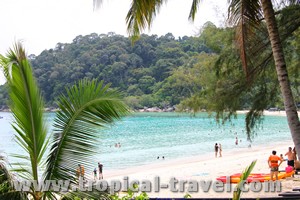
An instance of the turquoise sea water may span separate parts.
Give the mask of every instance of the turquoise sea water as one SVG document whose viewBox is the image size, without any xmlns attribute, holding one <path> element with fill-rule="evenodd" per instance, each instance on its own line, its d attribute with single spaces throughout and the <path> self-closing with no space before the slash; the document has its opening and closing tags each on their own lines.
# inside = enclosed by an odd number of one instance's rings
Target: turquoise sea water
<svg viewBox="0 0 300 200">
<path fill-rule="evenodd" d="M 95 155 L 95 164 L 99 161 L 104 164 L 106 169 L 119 169 L 157 162 L 157 157 L 159 156 L 169 160 L 171 159 L 182 158 L 199 155 L 204 155 L 211 154 L 214 150 L 214 143 L 221 143 L 224 151 L 238 151 L 242 148 L 248 148 L 249 143 L 246 139 L 244 119 L 244 115 L 238 115 L 238 118 L 222 126 L 217 125 L 213 119 L 208 117 L 205 113 L 192 117 L 188 114 L 168 113 L 138 113 L 122 119 L 112 126 L 104 129 L 99 130 L 99 148 Z M 286 117 L 274 116 L 265 116 L 263 123 L 263 127 L 257 130 L 257 134 L 253 140 L 252 146 L 257 146 L 291 140 L 291 138 L 286 119 Z M 0 152 L 5 152 L 10 160 L 14 158 L 8 156 L 12 153 L 21 153 L 22 149 L 18 146 L 14 140 L 13 131 L 11 127 L 12 117 L 10 113 L 0 113 L 3 118 L 0 121 L 1 133 L 0 148 Z M 46 113 L 47 120 L 50 125 L 55 115 L 53 113 Z M 236 135 L 240 141 L 238 146 L 235 145 L 235 139 Z M 113 144 L 120 143 L 122 147 L 116 148 Z"/>
</svg>

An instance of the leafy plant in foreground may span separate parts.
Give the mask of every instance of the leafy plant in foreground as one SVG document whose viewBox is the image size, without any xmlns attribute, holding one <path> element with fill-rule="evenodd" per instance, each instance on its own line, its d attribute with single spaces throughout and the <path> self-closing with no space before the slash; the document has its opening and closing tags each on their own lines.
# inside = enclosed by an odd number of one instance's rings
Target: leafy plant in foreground
<svg viewBox="0 0 300 200">
<path fill-rule="evenodd" d="M 23 161 L 18 164 L 18 168 L 14 167 L 13 170 L 17 171 L 20 177 L 27 180 L 34 180 L 40 183 L 49 180 L 70 180 L 71 185 L 77 185 L 78 181 L 75 176 L 76 165 L 84 163 L 87 167 L 93 164 L 91 158 L 98 146 L 97 139 L 99 132 L 96 127 L 100 128 L 112 123 L 124 116 L 129 112 L 126 106 L 121 99 L 119 92 L 110 89 L 108 85 L 103 85 L 103 82 L 97 83 L 96 81 L 82 80 L 77 84 L 67 90 L 66 93 L 61 95 L 58 100 L 59 109 L 54 120 L 54 129 L 51 138 L 47 136 L 47 127 L 43 117 L 44 111 L 44 103 L 32 73 L 32 69 L 21 43 L 16 43 L 14 49 L 9 51 L 6 57 L 0 55 L 0 63 L 4 72 L 9 90 L 10 103 L 10 107 L 14 120 L 12 124 L 15 131 L 15 136 L 18 143 L 25 151 L 25 153 L 17 157 Z M 60 192 L 50 191 L 39 191 L 34 184 L 24 198 L 24 196 L 20 196 L 20 199 L 56 199 L 66 194 Z M 91 194 L 85 193 L 86 197 L 91 196 L 105 197 L 107 194 Z M 44 165 L 44 159 L 47 156 L 45 171 L 40 174 L 40 170 Z M 51 146 L 48 156 L 45 154 L 48 145 Z M 7 196 L 6 199 L 12 199 L 12 196 Z M 72 195 L 77 196 L 76 191 Z M 78 194 L 82 196 L 82 192 Z M 7 193 L 3 195 L 11 195 Z"/>
<path fill-rule="evenodd" d="M 257 161 L 258 160 L 254 160 L 250 165 L 246 167 L 242 174 L 241 174 L 239 183 L 237 184 L 233 193 L 233 200 L 239 200 L 242 192 L 241 188 L 243 187 L 242 184 L 244 184 L 250 174 L 255 166 L 255 165 Z"/>
</svg>

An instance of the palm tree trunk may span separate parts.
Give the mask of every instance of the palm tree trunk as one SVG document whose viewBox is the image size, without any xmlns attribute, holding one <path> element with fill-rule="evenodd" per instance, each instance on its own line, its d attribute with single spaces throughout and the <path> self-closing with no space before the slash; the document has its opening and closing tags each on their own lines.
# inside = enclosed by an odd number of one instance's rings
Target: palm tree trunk
<svg viewBox="0 0 300 200">
<path fill-rule="evenodd" d="M 299 153 L 300 155 L 300 124 L 296 106 L 294 100 L 290 85 L 290 81 L 289 81 L 287 69 L 282 46 L 277 25 L 273 8 L 272 1 L 270 0 L 261 0 L 262 5 L 270 40 L 272 48 L 273 56 L 275 63 L 278 79 L 280 86 L 281 92 L 283 96 L 285 109 L 289 126 L 294 144 L 298 153 L 298 157 L 300 158 Z"/>
</svg>

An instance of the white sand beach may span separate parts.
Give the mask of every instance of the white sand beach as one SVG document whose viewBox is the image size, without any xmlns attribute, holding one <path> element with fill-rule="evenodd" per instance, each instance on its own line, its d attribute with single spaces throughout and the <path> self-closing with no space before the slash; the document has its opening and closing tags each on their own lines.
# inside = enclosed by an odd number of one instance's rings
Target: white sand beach
<svg viewBox="0 0 300 200">
<path fill-rule="evenodd" d="M 282 143 L 279 147 L 278 145 L 266 144 L 266 147 L 260 147 L 242 148 L 234 151 L 228 152 L 224 148 L 222 157 L 215 158 L 214 152 L 207 156 L 198 156 L 184 159 L 170 160 L 166 159 L 154 164 L 136 167 L 122 170 L 106 171 L 104 175 L 107 181 L 116 180 L 122 181 L 128 175 L 129 182 L 135 180 L 141 181 L 146 180 L 153 181 L 158 175 L 161 184 L 168 184 L 171 178 L 174 177 L 178 180 L 195 181 L 208 181 L 210 180 L 215 181 L 217 177 L 242 172 L 253 160 L 257 159 L 256 165 L 252 173 L 269 173 L 269 170 L 267 160 L 272 150 L 276 150 L 278 155 L 286 153 L 288 147 L 292 145 L 292 142 Z M 232 192 L 214 192 L 211 188 L 208 192 L 204 192 L 200 187 L 199 192 L 189 193 L 192 197 L 232 197 Z M 171 192 L 169 188 L 167 189 L 162 189 L 158 192 L 153 192 L 149 193 L 149 197 L 182 197 L 188 192 Z M 281 179 L 282 187 L 282 191 L 291 191 L 293 187 L 300 186 L 299 178 L 295 174 L 295 178 Z M 243 197 L 277 197 L 279 192 L 263 192 L 248 192 L 243 193 Z M 286 161 L 280 167 L 280 171 L 286 168 Z M 179 184 L 177 184 L 177 188 L 179 188 Z M 186 184 L 187 188 L 190 184 Z"/>
<path fill-rule="evenodd" d="M 160 159 L 159 162 L 154 162 L 153 164 L 130 168 L 122 170 L 109 170 L 105 172 L 105 178 L 107 181 L 116 180 L 122 181 L 127 175 L 129 182 L 135 180 L 141 181 L 145 180 L 154 181 L 155 177 L 160 177 L 160 184 L 168 184 L 171 178 L 174 177 L 179 181 L 197 181 L 198 183 L 201 181 L 215 181 L 218 176 L 228 176 L 236 173 L 240 173 L 254 160 L 258 160 L 252 173 L 269 173 L 269 170 L 267 162 L 268 158 L 271 154 L 272 150 L 276 150 L 278 155 L 286 153 L 289 146 L 293 146 L 293 141 L 287 141 L 283 142 L 279 141 L 275 144 L 270 143 L 263 146 L 255 146 L 255 144 L 250 148 L 241 148 L 237 146 L 236 149 L 223 149 L 223 156 L 215 158 L 213 147 L 210 155 L 192 157 L 183 159 L 169 160 L 166 157 L 164 160 Z M 281 192 L 266 192 L 264 191 L 256 192 L 251 191 L 242 193 L 242 197 L 252 197 L 256 198 L 263 197 L 277 197 L 279 193 L 292 190 L 292 188 L 300 186 L 300 175 L 295 175 L 295 177 L 286 178 L 281 180 Z M 211 188 L 208 192 L 204 192 L 199 185 L 199 192 L 188 192 L 194 198 L 207 197 L 232 197 L 232 192 L 227 192 L 227 189 L 223 192 L 216 192 Z M 151 192 L 147 194 L 151 197 L 175 197 L 180 198 L 184 196 L 187 192 L 171 192 L 169 187 L 166 189 L 162 189 L 158 192 Z M 282 116 L 286 115 L 284 111 L 277 111 L 273 112 L 265 110 L 264 115 Z M 280 165 L 280 170 L 284 170 L 287 165 L 285 161 Z M 240 111 L 237 113 L 245 113 L 248 111 Z M 189 187 L 189 184 L 185 184 L 186 188 Z M 232 184 L 232 188 L 234 188 L 236 184 Z M 177 188 L 179 188 L 179 184 L 177 184 Z"/>
<path fill-rule="evenodd" d="M 264 113 L 262 113 L 266 116 L 286 116 L 286 112 L 284 111 L 272 111 L 264 110 Z M 241 110 L 236 112 L 239 114 L 245 114 L 249 111 L 247 110 Z M 300 111 L 298 111 L 298 116 L 300 116 Z"/>
</svg>

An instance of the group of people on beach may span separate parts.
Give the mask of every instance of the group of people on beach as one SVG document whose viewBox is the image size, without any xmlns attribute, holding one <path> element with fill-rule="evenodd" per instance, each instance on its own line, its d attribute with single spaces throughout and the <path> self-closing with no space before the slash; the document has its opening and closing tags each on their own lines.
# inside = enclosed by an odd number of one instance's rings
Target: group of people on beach
<svg viewBox="0 0 300 200">
<path fill-rule="evenodd" d="M 217 159 L 219 153 L 219 157 L 222 157 L 222 147 L 220 143 L 218 144 L 219 143 L 215 143 L 214 150 L 215 148 L 215 156 Z M 235 145 L 238 145 L 240 141 L 241 143 L 242 141 L 243 140 L 238 140 L 238 138 L 236 135 L 235 141 Z M 251 148 L 251 144 L 250 143 L 248 147 Z M 236 132 L 235 134 L 237 134 Z"/>
<path fill-rule="evenodd" d="M 78 167 L 76 171 L 76 175 L 78 179 L 82 178 L 84 181 L 85 175 L 85 170 L 83 165 L 82 164 L 78 164 Z M 98 164 L 98 175 L 99 173 L 98 179 L 100 179 L 98 180 L 103 179 L 103 166 L 99 161 Z M 93 172 L 94 176 L 94 180 L 97 180 L 97 168 L 94 168 Z"/>
<path fill-rule="evenodd" d="M 300 167 L 300 162 L 298 161 L 297 160 L 297 154 L 295 148 L 289 147 L 287 153 L 286 151 L 285 156 L 287 156 L 286 160 L 283 156 L 283 154 L 279 154 L 281 155 L 279 156 L 276 155 L 277 152 L 274 150 L 272 151 L 272 155 L 269 156 L 268 163 L 270 170 L 270 175 L 272 181 L 273 179 L 274 174 L 277 181 L 278 180 L 279 166 L 285 161 L 287 161 L 287 166 L 285 171 L 290 170 L 299 169 Z"/>
<path fill-rule="evenodd" d="M 222 147 L 221 143 L 217 144 L 219 143 L 215 143 L 215 148 L 214 146 L 215 150 L 215 157 L 217 158 L 218 157 L 218 153 L 219 153 L 219 157 L 222 157 Z"/>
<path fill-rule="evenodd" d="M 98 164 L 98 177 L 99 181 L 101 179 L 103 179 L 103 166 L 99 161 Z M 94 174 L 94 180 L 97 180 L 97 170 L 95 167 L 93 172 Z"/>
</svg>

